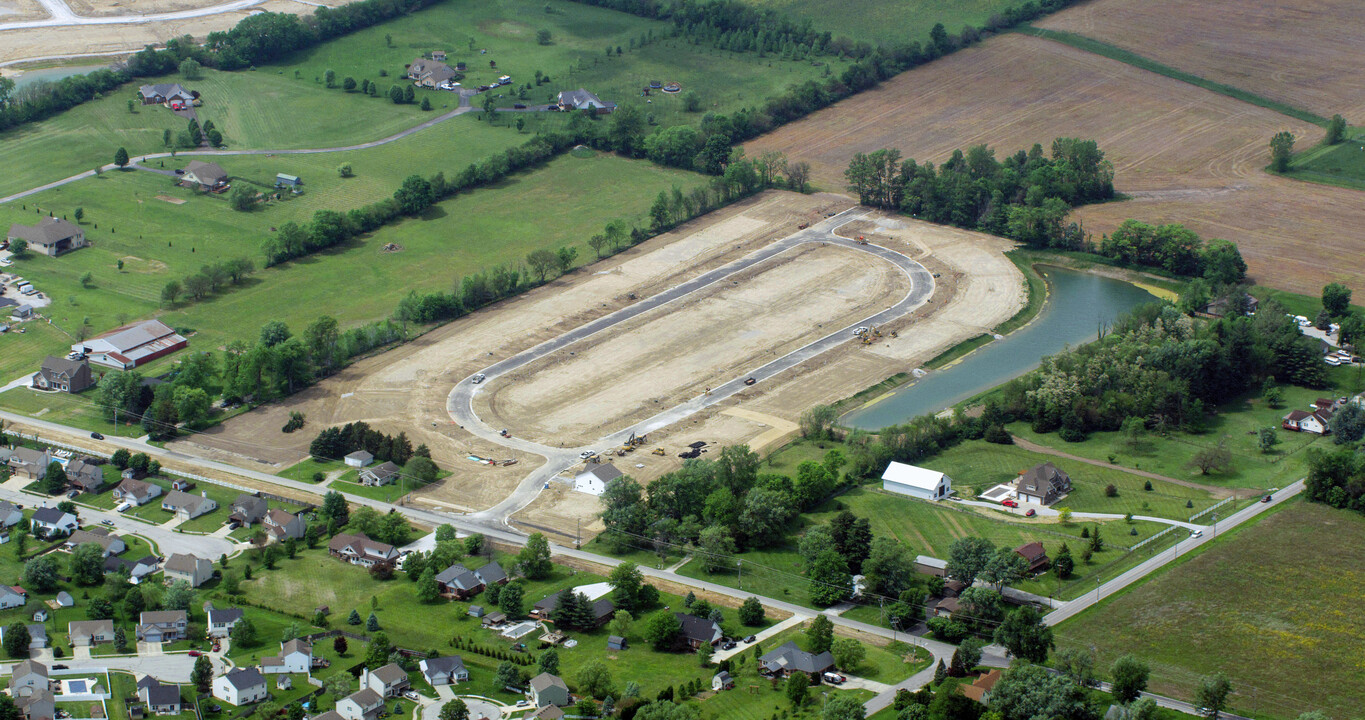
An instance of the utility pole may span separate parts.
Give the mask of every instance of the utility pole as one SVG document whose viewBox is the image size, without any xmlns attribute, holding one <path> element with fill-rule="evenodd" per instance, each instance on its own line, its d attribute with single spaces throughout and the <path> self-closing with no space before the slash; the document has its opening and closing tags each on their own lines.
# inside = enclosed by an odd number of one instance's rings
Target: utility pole
<svg viewBox="0 0 1365 720">
<path fill-rule="evenodd" d="M 581 518 L 576 518 L 575 548 L 576 549 L 581 549 L 580 537 L 581 529 Z"/>
<path fill-rule="evenodd" d="M 742 591 L 742 560 L 737 560 L 738 578 L 738 586 Z"/>
</svg>

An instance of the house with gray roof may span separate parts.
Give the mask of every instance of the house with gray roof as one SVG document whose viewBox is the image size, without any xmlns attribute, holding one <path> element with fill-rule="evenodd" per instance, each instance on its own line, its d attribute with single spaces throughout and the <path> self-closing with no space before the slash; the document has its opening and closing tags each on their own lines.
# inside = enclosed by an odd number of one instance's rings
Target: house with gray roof
<svg viewBox="0 0 1365 720">
<path fill-rule="evenodd" d="M 442 596 L 463 600 L 480 592 L 484 589 L 485 585 L 474 572 L 467 569 L 462 564 L 453 564 L 435 577 Z"/>
<path fill-rule="evenodd" d="M 243 526 L 248 528 L 262 521 L 268 510 L 268 502 L 266 498 L 251 494 L 242 493 L 234 500 L 230 507 L 229 521 L 234 521 Z"/>
<path fill-rule="evenodd" d="M 154 642 L 172 642 L 184 638 L 188 621 L 187 613 L 183 610 L 167 610 L 165 611 L 145 611 L 140 614 L 139 623 L 136 629 L 136 636 L 139 641 Z"/>
<path fill-rule="evenodd" d="M 209 192 L 220 192 L 228 188 L 228 174 L 222 167 L 215 163 L 209 163 L 196 160 L 191 160 L 184 170 L 181 183 L 184 187 L 197 188 Z"/>
<path fill-rule="evenodd" d="M 704 644 L 713 646 L 720 641 L 723 636 L 719 623 L 711 619 L 683 613 L 674 613 L 680 624 L 680 639 L 693 649 L 698 649 Z"/>
<path fill-rule="evenodd" d="M 395 663 L 389 663 L 374 670 L 364 669 L 359 679 L 361 687 L 370 689 L 384 697 L 396 697 L 411 687 L 410 679 L 405 671 Z"/>
<path fill-rule="evenodd" d="M 30 651 L 43 649 L 48 647 L 48 638 L 45 625 L 41 623 L 26 624 L 30 639 L 29 646 Z M 0 643 L 2 643 L 6 632 L 9 626 L 0 626 Z"/>
<path fill-rule="evenodd" d="M 102 467 L 82 459 L 73 459 L 68 462 L 65 469 L 68 480 L 69 486 L 82 492 L 93 493 L 99 492 L 104 487 L 104 477 Z"/>
<path fill-rule="evenodd" d="M 234 625 L 244 617 L 243 609 L 237 608 L 210 608 L 207 612 L 207 634 L 211 637 L 227 637 Z"/>
<path fill-rule="evenodd" d="M 612 112 L 616 108 L 615 104 L 603 101 L 594 94 L 584 88 L 569 91 L 562 91 L 558 94 L 557 103 L 561 110 L 565 111 L 578 110 L 588 110 L 599 114 Z"/>
<path fill-rule="evenodd" d="M 391 545 L 373 540 L 362 534 L 338 534 L 329 541 L 328 549 L 330 554 L 347 562 L 367 567 L 382 563 L 391 564 L 399 558 L 399 552 Z"/>
<path fill-rule="evenodd" d="M 85 354 L 91 363 L 123 370 L 127 370 L 188 346 L 188 341 L 160 320 L 147 320 L 123 326 L 71 345 L 73 351 Z"/>
<path fill-rule="evenodd" d="M 114 638 L 114 628 L 112 620 L 89 620 L 85 621 L 71 621 L 68 626 L 68 634 L 73 646 L 92 646 L 112 642 Z"/>
<path fill-rule="evenodd" d="M 306 523 L 301 515 L 296 515 L 281 509 L 269 509 L 264 518 L 264 527 L 267 533 L 276 540 L 281 542 L 291 539 L 303 539 L 306 529 Z"/>
<path fill-rule="evenodd" d="M 64 547 L 70 551 L 83 544 L 92 543 L 100 546 L 104 557 L 121 554 L 126 550 L 126 543 L 119 537 L 110 533 L 102 528 L 92 530 L 77 529 L 67 539 Z"/>
<path fill-rule="evenodd" d="M 493 561 L 473 571 L 479 580 L 486 586 L 507 584 L 508 580 L 508 576 L 502 567 L 495 561 Z"/>
<path fill-rule="evenodd" d="M 395 481 L 401 470 L 397 464 L 387 461 L 379 465 L 361 469 L 359 473 L 359 479 L 362 485 L 375 487 L 387 485 Z"/>
<path fill-rule="evenodd" d="M 105 558 L 104 570 L 106 574 L 111 573 L 127 572 L 129 578 L 139 580 L 159 570 L 160 559 L 152 555 L 148 555 L 141 558 L 132 560 L 111 556 Z"/>
<path fill-rule="evenodd" d="M 21 695 L 14 698 L 14 703 L 26 720 L 52 720 L 55 716 L 55 699 L 52 693 L 46 688 L 39 688 L 26 695 Z"/>
<path fill-rule="evenodd" d="M 37 661 L 29 659 L 15 664 L 12 668 L 11 678 L 9 686 L 13 694 L 20 694 L 37 689 L 48 689 L 49 677 L 48 667 Z"/>
<path fill-rule="evenodd" d="M 146 706 L 149 711 L 157 715 L 172 715 L 179 714 L 182 708 L 180 687 L 176 685 L 162 683 L 150 675 L 145 675 L 137 684 L 137 696 Z"/>
<path fill-rule="evenodd" d="M 161 84 L 149 84 L 143 85 L 138 89 L 142 104 L 166 104 L 176 101 L 184 103 L 192 103 L 194 99 L 193 93 L 184 89 L 179 83 L 165 83 Z"/>
<path fill-rule="evenodd" d="M 810 653 L 799 648 L 794 641 L 790 641 L 760 657 L 760 672 L 765 674 L 786 677 L 795 672 L 804 672 L 811 676 L 812 682 L 819 682 L 821 674 L 832 668 L 834 663 L 831 653 L 827 651 L 817 654 Z"/>
<path fill-rule="evenodd" d="M 0 501 L 0 528 L 6 528 L 11 527 L 19 523 L 23 518 L 23 510 L 9 501 Z"/>
<path fill-rule="evenodd" d="M 198 587 L 213 577 L 213 568 L 212 561 L 189 554 L 174 553 L 164 562 L 164 575 L 167 582 L 172 582 L 182 580 L 187 582 L 192 587 Z"/>
<path fill-rule="evenodd" d="M 183 520 L 190 520 L 213 511 L 217 508 L 217 502 L 207 497 L 206 493 L 196 495 L 174 490 L 164 496 L 162 502 L 162 509 L 172 512 L 179 518 Z"/>
<path fill-rule="evenodd" d="M 1068 474 L 1058 468 L 1051 462 L 1046 462 L 1034 466 L 1018 476 L 1015 485 L 1016 496 L 1019 501 L 1043 505 L 1051 505 L 1071 491 L 1072 483 Z"/>
<path fill-rule="evenodd" d="M 384 700 L 382 695 L 368 688 L 364 688 L 336 702 L 335 711 L 345 720 L 377 720 L 379 711 L 383 708 Z"/>
<path fill-rule="evenodd" d="M 75 515 L 63 511 L 54 507 L 43 507 L 35 511 L 31 518 L 31 523 L 36 532 L 47 538 L 63 537 L 75 531 L 78 527 L 78 520 Z"/>
<path fill-rule="evenodd" d="M 451 655 L 425 659 L 419 661 L 419 668 L 427 682 L 433 686 L 455 684 L 469 679 L 469 674 L 460 655 Z"/>
<path fill-rule="evenodd" d="M 237 707 L 252 704 L 269 698 L 269 692 L 264 676 L 254 667 L 246 667 L 232 670 L 225 674 L 214 678 L 212 685 L 212 697 Z"/>
<path fill-rule="evenodd" d="M 63 219 L 48 216 L 39 221 L 36 225 L 30 226 L 17 223 L 11 225 L 8 232 L 8 238 L 11 243 L 20 239 L 24 240 L 32 251 L 53 257 L 87 246 L 83 230 L 78 226 Z"/>
<path fill-rule="evenodd" d="M 52 456 L 45 450 L 39 450 L 23 446 L 18 446 L 13 449 L 9 462 L 14 475 L 31 480 L 40 480 L 44 478 L 48 467 L 53 460 Z"/>
<path fill-rule="evenodd" d="M 34 375 L 32 383 L 33 387 L 40 390 L 51 390 L 75 394 L 95 385 L 88 361 L 82 360 L 74 360 L 67 358 L 59 358 L 49 355 L 44 360 L 38 373 Z"/>
<path fill-rule="evenodd" d="M 533 703 L 536 707 L 542 707 L 548 705 L 562 706 L 569 705 L 571 701 L 569 691 L 564 681 L 558 676 L 547 673 L 541 673 L 530 680 L 530 692 Z"/>
<path fill-rule="evenodd" d="M 117 502 L 128 502 L 138 506 L 145 504 L 162 495 L 162 488 L 157 484 L 131 478 L 123 480 L 110 494 Z"/>
</svg>

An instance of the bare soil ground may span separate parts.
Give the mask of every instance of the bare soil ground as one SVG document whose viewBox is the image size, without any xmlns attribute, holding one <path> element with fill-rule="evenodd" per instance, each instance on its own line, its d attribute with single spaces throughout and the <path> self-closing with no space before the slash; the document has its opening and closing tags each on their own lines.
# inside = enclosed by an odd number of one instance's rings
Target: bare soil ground
<svg viewBox="0 0 1365 720">
<path fill-rule="evenodd" d="M 65 0 L 68 5 L 77 15 L 85 17 L 99 17 L 129 15 L 139 15 L 174 12 L 213 6 L 224 2 L 224 0 Z"/>
<path fill-rule="evenodd" d="M 49 16 L 36 0 L 0 0 L 0 22 L 14 22 L 28 20 L 40 19 Z"/>
<path fill-rule="evenodd" d="M 1365 54 L 1360 52 L 1361 33 L 1365 26 L 1365 4 L 1352 0 L 1205 0 L 1195 3 L 1179 0 L 1096 0 L 1056 14 L 1036 23 L 1041 27 L 1072 32 L 1106 42 L 1192 74 L 1243 89 L 1329 117 L 1336 112 L 1356 122 L 1365 112 L 1365 94 L 1360 93 L 1361 77 L 1365 75 Z"/>
<path fill-rule="evenodd" d="M 1323 284 L 1334 280 L 1365 288 L 1365 267 L 1357 261 L 1365 241 L 1354 229 L 1365 225 L 1365 205 L 1357 191 L 1293 182 L 1264 174 L 1269 136 L 1287 128 L 1308 143 L 1321 139 L 1321 129 L 1199 88 L 1053 42 L 1007 34 L 912 71 L 750 143 L 749 153 L 772 149 L 811 163 L 815 180 L 831 188 L 843 187 L 842 173 L 853 153 L 898 147 L 904 156 L 941 163 L 955 149 L 988 142 L 1000 156 L 1063 136 L 1094 138 L 1115 166 L 1117 189 L 1135 196 L 1133 201 L 1085 207 L 1077 215 L 1096 239 L 1129 217 L 1151 222 L 1181 222 L 1206 237 L 1222 237 L 1239 243 L 1253 279 L 1294 292 L 1317 293 Z"/>
<path fill-rule="evenodd" d="M 134 52 L 149 44 L 162 45 L 167 38 L 188 34 L 200 40 L 210 32 L 226 30 L 251 13 L 263 11 L 299 14 L 312 13 L 316 6 L 290 0 L 269 0 L 262 4 L 239 10 L 180 20 L 130 24 L 100 25 L 80 25 L 9 30 L 3 33 L 4 41 L 0 43 L 0 62 L 122 51 Z M 22 18 L 0 15 L 0 23 L 47 17 L 47 12 L 41 12 L 36 18 Z M 0 3 L 25 5 L 31 0 L 0 0 Z M 325 3 L 332 6 L 345 4 L 346 1 Z M 152 2 L 172 2 L 176 0 L 148 0 Z M 220 4 L 204 1 L 204 5 Z M 144 0 L 131 0 L 140 3 Z"/>
<path fill-rule="evenodd" d="M 790 250 L 678 304 L 671 304 L 547 357 L 498 380 L 478 397 L 480 416 L 542 443 L 586 444 L 683 401 L 845 326 L 895 304 L 911 289 L 907 277 L 888 263 L 869 263 L 865 254 L 849 248 L 807 245 Z"/>
<path fill-rule="evenodd" d="M 438 464 L 453 471 L 449 478 L 410 497 L 410 501 L 459 510 L 486 508 L 504 497 L 542 458 L 523 456 L 511 467 L 492 467 L 465 460 L 467 454 L 504 459 L 510 451 L 477 439 L 453 424 L 444 410 L 451 384 L 482 368 L 632 302 L 630 293 L 643 298 L 791 234 L 797 225 L 852 206 L 848 197 L 769 192 L 725 209 L 512 300 L 443 326 L 400 348 L 363 360 L 282 404 L 258 409 L 186 442 L 237 464 L 282 468 L 305 457 L 309 441 L 322 427 L 362 419 L 387 432 L 406 431 L 414 443 L 428 443 Z M 1023 303 L 1022 278 L 1001 252 L 1009 244 L 997 238 L 890 217 L 878 219 L 869 240 L 910 251 L 932 271 L 939 272 L 933 301 L 919 311 L 914 333 L 905 329 L 881 345 L 865 347 L 851 343 L 649 437 L 649 445 L 613 461 L 624 471 L 646 481 L 680 466 L 679 449 L 700 439 L 715 447 L 746 442 L 769 447 L 791 435 L 801 412 L 812 403 L 833 401 L 925 361 L 943 348 L 1010 317 Z M 799 316 L 768 321 L 778 326 L 802 323 L 808 328 L 850 298 L 874 295 L 885 271 L 848 265 L 835 247 L 805 252 L 821 262 L 791 261 L 776 271 L 759 275 L 751 284 L 769 287 L 765 275 L 810 284 L 806 291 L 828 300 L 817 308 L 805 303 Z M 519 524 L 558 532 L 562 541 L 582 524 L 584 538 L 596 532 L 597 499 L 552 482 L 552 488 L 514 518 Z M 739 301 L 749 290 L 732 285 L 695 305 L 735 304 L 751 312 L 783 311 L 782 304 L 798 302 L 790 296 L 763 295 L 774 307 Z M 710 347 L 718 340 L 699 331 L 680 336 L 691 343 L 660 356 L 694 356 L 695 347 Z M 667 315 L 622 336 L 662 337 L 675 322 Z M 304 432 L 285 435 L 279 431 L 291 410 L 305 412 L 309 423 Z M 649 382 L 685 388 L 684 367 Z M 537 422 L 537 417 L 508 418 L 513 430 Z M 642 403 L 634 396 L 620 405 L 629 413 Z M 842 269 L 839 273 L 811 272 L 832 262 Z M 738 344 L 735 357 L 754 353 Z M 650 454 L 655 446 L 667 449 L 664 457 Z M 567 395 L 578 391 L 564 386 L 553 391 Z M 777 343 L 794 343 L 795 330 Z"/>
</svg>

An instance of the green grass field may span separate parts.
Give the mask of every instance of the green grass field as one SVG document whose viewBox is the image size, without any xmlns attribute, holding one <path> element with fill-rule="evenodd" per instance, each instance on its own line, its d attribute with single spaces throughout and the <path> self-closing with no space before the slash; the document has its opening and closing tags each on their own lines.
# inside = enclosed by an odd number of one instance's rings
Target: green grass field
<svg viewBox="0 0 1365 720">
<path fill-rule="evenodd" d="M 1295 156 L 1286 177 L 1361 190 L 1365 190 L 1365 136 L 1357 136 L 1331 146 L 1316 145 Z"/>
<path fill-rule="evenodd" d="M 1365 517 L 1298 500 L 1215 543 L 1207 549 L 1056 628 L 1057 647 L 1094 648 L 1098 654 L 1097 668 L 1106 668 L 1118 655 L 1132 651 L 1152 665 L 1152 691 L 1188 699 L 1201 676 L 1222 670 L 1229 676 L 1235 694 L 1230 711 L 1261 717 L 1292 718 L 1306 710 L 1321 709 L 1331 717 L 1350 717 L 1365 704 L 1365 692 L 1360 683 L 1360 649 L 1365 641 L 1360 579 L 1365 576 Z M 1304 692 L 1307 687 L 1325 688 L 1322 692 Z"/>
<path fill-rule="evenodd" d="M 298 331 L 322 313 L 334 316 L 346 327 L 387 317 L 401 297 L 412 290 L 447 289 L 462 276 L 502 264 L 520 264 L 528 251 L 542 247 L 576 246 L 580 265 L 595 259 L 585 240 L 614 217 L 643 224 L 650 202 L 661 191 L 677 185 L 686 191 L 703 179 L 698 175 L 604 155 L 588 158 L 562 157 L 539 169 L 523 172 L 492 187 L 466 193 L 433 207 L 422 217 L 390 225 L 341 247 L 258 272 L 238 288 L 163 312 L 158 309 L 160 288 L 169 280 L 182 278 L 206 263 L 245 255 L 259 259 L 259 243 L 276 225 L 312 214 L 306 203 L 314 196 L 325 197 L 337 175 L 323 175 L 305 197 L 245 214 L 232 210 L 221 197 L 192 196 L 188 190 L 168 188 L 167 178 L 149 173 L 108 174 L 44 193 L 46 203 L 85 207 L 93 246 L 56 258 L 34 256 L 17 264 L 16 269 L 55 299 L 48 311 L 56 325 L 73 330 L 87 321 L 93 335 L 131 319 L 156 315 L 175 327 L 192 329 L 191 347 L 212 351 L 236 339 L 253 341 L 266 318 L 279 318 Z M 43 344 L 9 333 L 0 337 L 0 349 L 16 338 L 15 353 L 26 352 L 27 363 L 13 361 L 8 351 L 0 352 L 19 369 L 36 368 L 45 354 L 64 355 L 72 340 L 50 333 Z M 25 216 L 18 208 L 0 206 L 0 223 Z M 95 276 L 92 288 L 82 288 L 78 278 L 87 271 Z M 188 200 L 179 206 L 155 198 L 161 194 Z M 401 252 L 381 252 L 388 242 L 402 246 Z M 578 189 L 592 186 L 602 190 L 584 195 Z M 107 223 L 110 217 L 120 218 L 112 229 Z"/>
<path fill-rule="evenodd" d="M 841 3 L 834 13 L 830 4 L 809 0 L 748 0 L 751 5 L 771 8 L 799 20 L 809 20 L 817 30 L 829 30 L 837 37 L 845 36 L 861 41 L 892 43 L 926 42 L 933 25 L 941 22 L 950 33 L 957 34 L 967 23 L 978 27 L 993 14 L 1017 4 L 1008 0 L 913 0 L 891 3 L 874 0 L 857 0 Z"/>
</svg>

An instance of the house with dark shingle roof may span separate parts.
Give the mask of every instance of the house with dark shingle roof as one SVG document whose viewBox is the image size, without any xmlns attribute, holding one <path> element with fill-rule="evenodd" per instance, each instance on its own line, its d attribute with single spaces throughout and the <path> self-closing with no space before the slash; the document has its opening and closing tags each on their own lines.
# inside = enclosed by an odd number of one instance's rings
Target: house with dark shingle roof
<svg viewBox="0 0 1365 720">
<path fill-rule="evenodd" d="M 360 686 L 374 691 L 384 697 L 395 697 L 411 687 L 410 680 L 407 673 L 397 663 L 389 663 L 374 670 L 363 669 L 359 679 Z"/>
<path fill-rule="evenodd" d="M 827 651 L 817 654 L 810 653 L 799 648 L 794 641 L 790 641 L 760 657 L 760 671 L 765 674 L 786 677 L 797 671 L 804 672 L 811 676 L 812 681 L 818 682 L 822 673 L 832 668 L 834 663 L 831 653 Z"/>
<path fill-rule="evenodd" d="M 121 554 L 127 549 L 126 543 L 119 537 L 110 533 L 106 530 L 102 533 L 103 527 L 95 530 L 87 530 L 79 529 L 73 532 L 67 539 L 65 543 L 66 549 L 73 550 L 82 544 L 93 543 L 100 546 L 104 557 Z"/>
<path fill-rule="evenodd" d="M 211 637 L 224 637 L 228 636 L 233 626 L 244 617 L 243 609 L 237 608 L 212 608 L 207 611 L 207 634 Z"/>
<path fill-rule="evenodd" d="M 485 586 L 498 585 L 506 584 L 508 581 L 508 576 L 498 562 L 493 561 L 473 571 L 474 573 Z"/>
<path fill-rule="evenodd" d="M 139 623 L 136 629 L 136 636 L 139 641 L 154 642 L 169 642 L 184 639 L 188 622 L 187 612 L 183 610 L 167 610 L 165 611 L 145 611 L 140 614 Z"/>
<path fill-rule="evenodd" d="M 74 514 L 68 513 L 54 507 L 43 507 L 35 511 L 31 518 L 32 526 L 46 538 L 63 537 L 75 531 L 78 527 L 78 520 Z"/>
<path fill-rule="evenodd" d="M 425 659 L 419 661 L 419 668 L 426 680 L 431 686 L 454 684 L 461 681 L 467 681 L 470 677 L 460 655 L 451 655 Z"/>
<path fill-rule="evenodd" d="M 151 84 L 143 85 L 138 89 L 142 104 L 165 104 L 175 101 L 186 103 L 193 103 L 194 95 L 177 83 L 165 83 L 163 84 Z"/>
<path fill-rule="evenodd" d="M 267 533 L 276 540 L 281 542 L 290 539 L 303 539 L 306 529 L 306 524 L 301 515 L 292 514 L 284 510 L 276 508 L 268 511 L 264 519 L 263 525 Z"/>
<path fill-rule="evenodd" d="M 364 688 L 336 702 L 335 711 L 346 720 L 375 720 L 384 703 L 384 698 L 378 693 L 368 688 Z"/>
<path fill-rule="evenodd" d="M 262 674 L 254 667 L 235 669 L 215 678 L 212 685 L 212 697 L 238 707 L 268 699 L 269 695 L 267 684 Z"/>
<path fill-rule="evenodd" d="M 54 357 L 49 355 L 44 360 L 39 371 L 33 378 L 33 387 L 42 390 L 52 390 L 74 394 L 89 388 L 95 384 L 88 361 Z"/>
<path fill-rule="evenodd" d="M 570 704 L 570 695 L 566 683 L 558 676 L 547 673 L 541 673 L 530 680 L 530 692 L 533 703 L 536 707 L 542 707 L 548 705 L 562 706 Z"/>
<path fill-rule="evenodd" d="M 1030 542 L 1015 548 L 1014 553 L 1024 559 L 1030 574 L 1037 573 L 1047 569 L 1050 564 L 1050 561 L 1041 542 Z"/>
<path fill-rule="evenodd" d="M 229 521 L 234 521 L 245 527 L 250 527 L 262 521 L 268 510 L 268 502 L 266 498 L 250 494 L 242 493 L 234 500 L 230 507 Z"/>
<path fill-rule="evenodd" d="M 135 505 L 142 505 L 161 495 L 162 489 L 159 485 L 135 479 L 124 479 L 111 493 L 112 497 L 118 502 L 129 502 Z"/>
<path fill-rule="evenodd" d="M 397 560 L 399 553 L 392 545 L 373 540 L 362 534 L 338 534 L 329 541 L 328 549 L 330 554 L 347 562 L 368 567 L 382 563 L 391 564 Z"/>
<path fill-rule="evenodd" d="M 165 495 L 162 500 L 162 509 L 172 512 L 179 518 L 183 520 L 190 520 L 213 511 L 217 509 L 217 502 L 207 497 L 206 493 L 198 495 L 173 490 Z"/>
<path fill-rule="evenodd" d="M 462 600 L 466 599 L 484 590 L 484 584 L 473 571 L 468 570 L 462 564 L 454 564 L 435 576 L 441 595 Z"/>
<path fill-rule="evenodd" d="M 215 163 L 208 163 L 192 159 L 183 171 L 181 185 L 192 188 L 196 187 L 209 192 L 218 192 L 227 188 L 228 174 L 222 167 Z"/>
<path fill-rule="evenodd" d="M 181 713 L 181 695 L 179 686 L 171 684 L 163 684 L 151 675 L 147 675 L 137 682 L 137 695 L 152 713 L 158 715 L 174 715 Z"/>
<path fill-rule="evenodd" d="M 680 623 L 681 629 L 679 636 L 681 640 L 694 650 L 699 648 L 704 644 L 714 645 L 720 641 L 723 635 L 720 625 L 714 620 L 684 613 L 675 612 L 675 616 Z"/>
<path fill-rule="evenodd" d="M 7 236 L 10 242 L 21 239 L 27 243 L 30 250 L 50 256 L 55 257 L 88 245 L 82 228 L 66 220 L 53 217 L 48 217 L 39 221 L 37 225 L 29 226 L 16 223 L 11 225 Z"/>
<path fill-rule="evenodd" d="M 18 446 L 13 449 L 9 462 L 14 474 L 29 480 L 40 480 L 44 478 L 48 467 L 54 459 L 46 450 L 38 450 L 24 446 Z"/>
<path fill-rule="evenodd" d="M 68 462 L 65 469 L 68 480 L 69 486 L 82 492 L 97 493 L 104 485 L 103 468 L 83 459 L 73 459 Z"/>
<path fill-rule="evenodd" d="M 1071 491 L 1072 484 L 1069 475 L 1055 466 L 1051 461 L 1036 465 L 1020 474 L 1015 483 L 1015 490 L 1018 501 L 1044 505 L 1050 505 Z"/>
<path fill-rule="evenodd" d="M 359 480 L 362 485 L 378 487 L 392 483 L 400 473 L 400 467 L 389 460 L 379 465 L 361 469 L 359 473 Z"/>
</svg>

